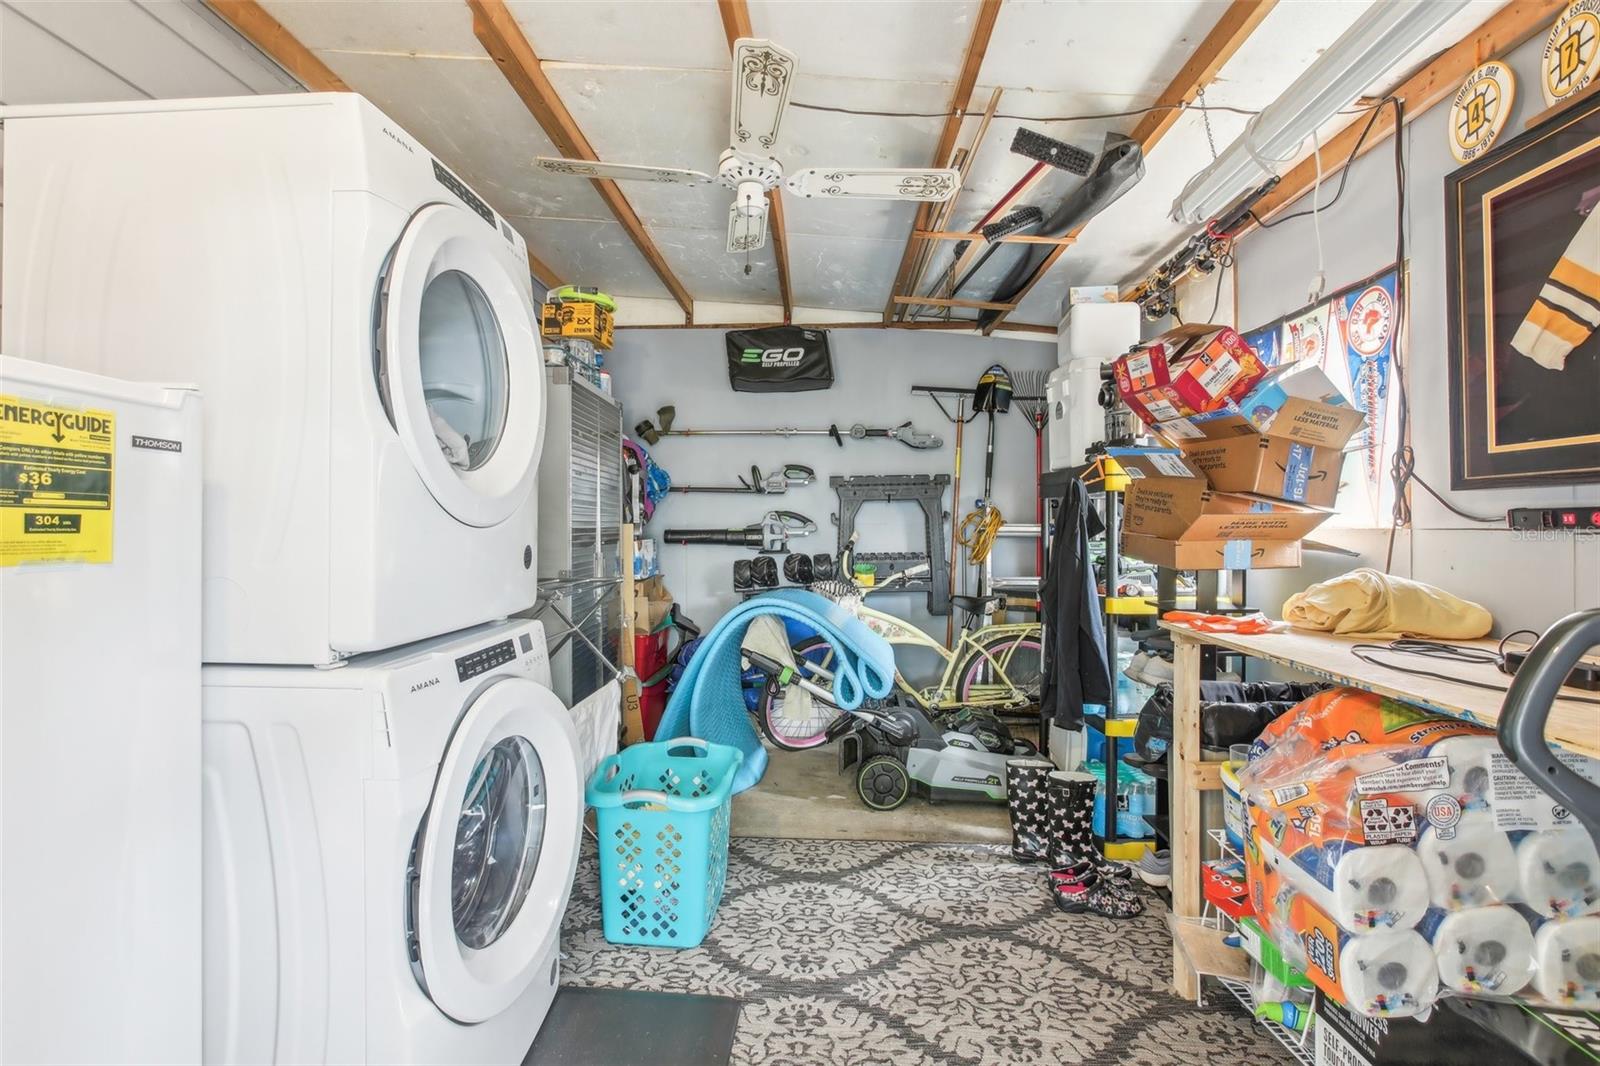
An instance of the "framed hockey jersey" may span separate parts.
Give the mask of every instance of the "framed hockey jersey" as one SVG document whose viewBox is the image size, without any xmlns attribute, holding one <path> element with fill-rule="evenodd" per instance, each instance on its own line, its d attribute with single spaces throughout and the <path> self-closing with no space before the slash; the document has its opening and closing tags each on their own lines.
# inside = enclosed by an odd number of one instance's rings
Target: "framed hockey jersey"
<svg viewBox="0 0 1600 1066">
<path fill-rule="evenodd" d="M 1600 97 L 1590 95 L 1446 177 L 1446 219 L 1450 353 L 1452 487 L 1456 490 L 1534 484 L 1550 485 L 1600 481 Z"/>
</svg>

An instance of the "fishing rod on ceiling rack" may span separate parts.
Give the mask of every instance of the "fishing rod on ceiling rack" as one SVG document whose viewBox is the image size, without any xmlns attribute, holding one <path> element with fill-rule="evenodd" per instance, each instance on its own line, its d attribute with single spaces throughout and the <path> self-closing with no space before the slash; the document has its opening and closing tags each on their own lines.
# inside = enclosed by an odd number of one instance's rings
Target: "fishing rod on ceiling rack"
<svg viewBox="0 0 1600 1066">
<path fill-rule="evenodd" d="M 1130 294 L 1129 299 L 1140 306 L 1146 319 L 1155 321 L 1174 313 L 1178 304 L 1174 287 L 1190 274 L 1209 275 L 1227 260 L 1234 237 L 1251 220 L 1253 207 L 1279 184 L 1280 178 L 1275 176 L 1240 198 L 1193 236 L 1169 258 L 1158 266 Z"/>
</svg>

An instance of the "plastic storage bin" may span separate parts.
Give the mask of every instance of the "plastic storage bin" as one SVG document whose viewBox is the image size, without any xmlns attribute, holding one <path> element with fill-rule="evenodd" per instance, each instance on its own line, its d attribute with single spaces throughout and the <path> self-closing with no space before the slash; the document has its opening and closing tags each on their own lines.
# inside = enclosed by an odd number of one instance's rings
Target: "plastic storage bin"
<svg viewBox="0 0 1600 1066">
<path fill-rule="evenodd" d="M 596 810 L 603 927 L 604 936 L 611 943 L 689 948 L 701 944 L 720 904 L 726 876 L 733 776 L 744 755 L 739 749 L 694 738 L 680 738 L 669 741 L 634 745 L 600 762 L 586 789 L 586 802 Z"/>
</svg>

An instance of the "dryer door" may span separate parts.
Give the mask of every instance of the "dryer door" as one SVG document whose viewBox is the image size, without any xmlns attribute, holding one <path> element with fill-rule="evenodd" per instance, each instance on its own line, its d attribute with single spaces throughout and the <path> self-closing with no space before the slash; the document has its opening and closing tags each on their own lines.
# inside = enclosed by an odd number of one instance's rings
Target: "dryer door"
<svg viewBox="0 0 1600 1066">
<path fill-rule="evenodd" d="M 545 383 L 542 352 L 525 286 L 505 263 L 497 232 L 476 215 L 447 203 L 424 206 L 411 218 L 392 253 L 380 289 L 377 336 L 379 386 L 400 439 L 418 473 L 437 502 L 462 523 L 487 527 L 505 520 L 524 502 L 534 483 L 542 440 Z"/>
<path fill-rule="evenodd" d="M 569 712 L 549 689 L 525 678 L 504 678 L 484 689 L 462 714 L 441 763 L 416 852 L 414 933 L 421 980 L 434 1003 L 453 1020 L 471 1024 L 491 1019 L 509 1007 L 530 984 L 557 936 L 576 867 L 582 810 L 576 735 Z"/>
</svg>

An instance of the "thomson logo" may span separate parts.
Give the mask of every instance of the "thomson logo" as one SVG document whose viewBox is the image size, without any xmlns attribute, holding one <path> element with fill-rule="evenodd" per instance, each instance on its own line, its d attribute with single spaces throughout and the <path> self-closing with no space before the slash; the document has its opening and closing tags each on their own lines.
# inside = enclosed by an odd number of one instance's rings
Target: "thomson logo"
<svg viewBox="0 0 1600 1066">
<path fill-rule="evenodd" d="M 413 693 L 440 684 L 440 678 L 436 676 L 435 677 L 418 682 L 412 685 L 409 691 Z"/>
<path fill-rule="evenodd" d="M 771 348 L 767 349 L 747 348 L 742 350 L 741 361 L 744 364 L 758 365 L 765 368 L 776 367 L 794 367 L 800 365 L 804 354 L 804 348 L 795 347 L 791 348 Z"/>
<path fill-rule="evenodd" d="M 134 435 L 130 439 L 131 446 L 136 448 L 178 453 L 182 451 L 182 441 Z"/>
</svg>

